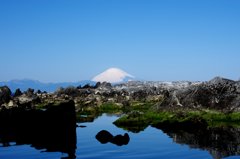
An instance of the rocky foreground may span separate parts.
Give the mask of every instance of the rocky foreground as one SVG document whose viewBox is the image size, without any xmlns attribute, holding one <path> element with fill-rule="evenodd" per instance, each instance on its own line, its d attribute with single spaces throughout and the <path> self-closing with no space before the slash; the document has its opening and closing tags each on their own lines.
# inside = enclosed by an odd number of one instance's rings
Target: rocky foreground
<svg viewBox="0 0 240 159">
<path fill-rule="evenodd" d="M 143 82 L 133 81 L 126 83 L 112 86 L 110 83 L 102 82 L 104 83 L 98 83 L 94 86 L 87 85 L 76 87 L 60 88 L 53 93 L 41 92 L 40 90 L 36 91 L 29 88 L 25 93 L 18 89 L 14 93 L 6 86 L 0 88 L 0 109 L 9 109 L 15 107 L 20 107 L 28 109 L 36 109 L 51 105 L 58 104 L 66 101 L 73 100 L 77 111 L 82 111 L 96 109 L 107 103 L 113 104 L 120 108 L 125 108 L 138 105 L 142 103 L 151 103 L 152 110 L 160 110 L 181 108 L 194 109 L 210 109 L 219 110 L 223 112 L 234 112 L 240 110 L 240 81 L 235 81 L 218 77 L 217 77 L 207 82 L 190 82 L 186 81 L 176 82 Z"/>
<path fill-rule="evenodd" d="M 10 142 L 15 141 L 18 143 L 31 143 L 33 147 L 40 148 L 45 148 L 49 151 L 59 151 L 67 153 L 70 158 L 75 158 L 76 140 L 76 120 L 80 122 L 93 121 L 95 117 L 103 112 L 120 111 L 125 114 L 114 122 L 116 126 L 135 133 L 139 133 L 149 126 L 160 129 L 171 137 L 176 143 L 187 144 L 191 147 L 204 149 L 209 151 L 215 159 L 239 154 L 239 146 L 240 98 L 240 81 L 235 81 L 217 77 L 207 82 L 190 82 L 186 81 L 176 82 L 143 82 L 133 81 L 112 86 L 109 82 L 98 83 L 94 86 L 87 85 L 76 87 L 60 88 L 53 93 L 42 92 L 39 90 L 35 91 L 30 88 L 24 92 L 18 89 L 13 93 L 7 86 L 0 87 L 0 133 L 0 138 L 2 138 L 3 145 L 8 146 Z M 96 135 L 96 139 L 101 143 L 105 143 L 109 142 L 120 146 L 125 145 L 129 142 L 129 138 L 128 134 L 114 136 L 106 131 L 101 131 Z M 78 118 L 78 113 L 74 112 L 79 112 L 80 116 L 87 113 L 86 117 Z M 53 147 L 53 145 L 61 145 L 58 147 Z M 69 123 L 71 123 L 71 129 L 69 129 Z M 71 130 L 71 133 L 64 130 Z M 49 134 L 49 130 L 54 133 Z M 37 133 L 37 139 L 34 137 Z M 65 141 L 71 141 L 66 144 Z"/>
</svg>

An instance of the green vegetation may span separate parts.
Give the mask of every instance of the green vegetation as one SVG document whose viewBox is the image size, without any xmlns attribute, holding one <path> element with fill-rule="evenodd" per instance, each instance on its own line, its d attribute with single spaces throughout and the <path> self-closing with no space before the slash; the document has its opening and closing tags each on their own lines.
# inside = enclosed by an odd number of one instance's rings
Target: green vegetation
<svg viewBox="0 0 240 159">
<path fill-rule="evenodd" d="M 174 125 L 182 127 L 187 126 L 194 126 L 194 124 L 198 126 L 215 127 L 221 127 L 225 126 L 240 127 L 240 112 L 237 112 L 225 114 L 221 112 L 210 110 L 199 110 L 195 111 L 191 110 L 186 111 L 180 110 L 177 110 L 173 111 L 166 111 L 158 112 L 148 111 L 144 113 L 133 114 L 129 114 L 125 115 L 113 123 L 118 126 L 131 131 L 132 128 L 134 128 L 142 126 L 141 128 L 145 128 L 149 125 Z M 141 129 L 137 131 L 140 131 L 144 129 Z"/>
<path fill-rule="evenodd" d="M 202 109 L 197 110 L 195 109 L 180 108 L 176 109 L 177 108 L 171 108 L 159 110 L 154 110 L 154 102 L 132 101 L 134 102 L 128 103 L 125 105 L 117 103 L 105 103 L 99 106 L 89 106 L 84 108 L 78 113 L 81 115 L 86 115 L 93 116 L 98 115 L 103 113 L 118 114 L 126 114 L 113 123 L 117 126 L 129 130 L 133 132 L 137 132 L 143 130 L 150 125 L 155 125 L 164 124 L 168 125 L 170 124 L 183 127 L 186 126 L 190 127 L 194 125 L 199 125 L 209 127 L 220 127 L 225 126 L 240 127 L 240 112 L 226 113 L 221 112 L 216 110 Z"/>
<path fill-rule="evenodd" d="M 140 102 L 134 101 L 136 102 L 128 103 L 128 105 L 125 105 L 117 103 L 110 103 L 112 102 L 105 103 L 99 106 L 91 106 L 83 107 L 79 113 L 86 115 L 90 115 L 98 113 L 110 113 L 114 114 L 125 113 L 125 114 L 130 112 L 133 111 L 138 110 L 136 111 L 141 111 L 145 112 L 149 110 L 154 104 L 150 102 L 144 102 L 146 103 Z"/>
<path fill-rule="evenodd" d="M 60 102 L 53 102 L 51 103 L 39 103 L 35 105 L 35 109 L 39 110 L 44 109 L 46 109 L 53 106 L 58 106 L 62 103 Z"/>
<path fill-rule="evenodd" d="M 131 111 L 135 110 L 136 111 L 140 111 L 145 112 L 149 110 L 155 103 L 153 102 L 139 102 L 135 101 L 131 103 L 130 106 L 129 110 Z"/>
<path fill-rule="evenodd" d="M 96 118 L 102 114 L 104 113 L 111 114 L 122 114 L 122 105 L 120 105 L 113 103 L 106 103 L 99 106 L 100 107 L 94 106 L 86 107 L 82 108 L 82 110 L 76 113 L 77 121 L 81 123 L 86 122 L 93 122 L 95 118 Z"/>
<path fill-rule="evenodd" d="M 99 107 L 98 107 L 97 111 L 103 113 L 115 113 L 122 112 L 123 108 L 122 109 L 122 105 L 120 105 L 113 103 L 106 103 L 104 104 L 103 104 Z"/>
<path fill-rule="evenodd" d="M 45 109 L 47 106 L 47 104 L 41 103 L 37 104 L 36 104 L 35 108 L 38 109 Z"/>
<path fill-rule="evenodd" d="M 120 118 L 114 122 L 115 125 L 126 130 L 127 130 L 137 133 L 143 130 L 150 124 L 148 119 L 147 119 L 145 115 L 137 111 L 133 111 L 133 112 L 130 113 L 132 114 L 125 115 Z"/>
</svg>

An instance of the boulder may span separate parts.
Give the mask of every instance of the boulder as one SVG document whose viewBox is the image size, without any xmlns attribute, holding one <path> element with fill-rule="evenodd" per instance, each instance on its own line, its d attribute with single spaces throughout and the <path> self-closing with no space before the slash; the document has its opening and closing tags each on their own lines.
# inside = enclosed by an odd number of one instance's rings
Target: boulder
<svg viewBox="0 0 240 159">
<path fill-rule="evenodd" d="M 129 143 L 130 139 L 129 135 L 126 133 L 123 135 L 119 135 L 121 134 L 114 136 L 109 132 L 107 130 L 103 130 L 99 132 L 98 132 L 96 136 L 96 138 L 101 144 L 105 144 L 109 142 L 111 142 L 111 143 L 116 145 L 119 146 L 127 145 Z"/>
<path fill-rule="evenodd" d="M 123 135 L 117 135 L 112 138 L 111 143 L 116 144 L 114 145 L 120 146 L 127 145 L 129 143 L 130 139 L 129 135 L 126 133 Z"/>
<path fill-rule="evenodd" d="M 103 131 L 98 132 L 96 136 L 96 138 L 100 143 L 105 144 L 111 141 L 113 137 L 113 135 L 109 132 L 105 130 L 101 130 Z"/>
<path fill-rule="evenodd" d="M 0 87 L 0 106 L 5 103 L 8 103 L 9 102 L 11 98 L 11 94 L 12 94 L 10 89 L 6 86 L 2 86 L 4 87 Z"/>
</svg>

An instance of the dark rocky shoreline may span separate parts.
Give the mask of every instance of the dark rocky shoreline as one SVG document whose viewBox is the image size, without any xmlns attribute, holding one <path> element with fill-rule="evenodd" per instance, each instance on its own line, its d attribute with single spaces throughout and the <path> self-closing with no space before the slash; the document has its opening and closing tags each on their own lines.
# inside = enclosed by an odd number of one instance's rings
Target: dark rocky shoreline
<svg viewBox="0 0 240 159">
<path fill-rule="evenodd" d="M 220 136 L 224 137 L 226 133 L 231 137 L 234 136 L 237 140 L 236 144 L 228 145 L 227 148 L 235 150 L 234 152 L 227 151 L 223 151 L 227 147 L 215 147 L 221 151 L 209 149 L 214 156 L 227 156 L 231 155 L 235 152 L 239 153 L 239 149 L 235 149 L 239 139 L 230 130 L 239 133 L 239 127 L 225 127 L 209 127 L 209 121 L 215 118 L 218 120 L 232 120 L 231 122 L 240 122 L 240 81 L 234 81 L 227 79 L 217 77 L 207 82 L 189 82 L 185 81 L 181 82 L 139 82 L 133 81 L 126 83 L 112 86 L 110 83 L 98 83 L 94 86 L 87 85 L 76 87 L 60 88 L 53 93 L 42 92 L 39 90 L 35 91 L 30 88 L 24 92 L 18 89 L 13 93 L 7 86 L 0 87 L 0 139 L 3 146 L 10 146 L 11 141 L 17 144 L 29 144 L 38 149 L 46 149 L 46 151 L 60 151 L 68 154 L 68 158 L 75 158 L 76 142 L 76 122 L 93 121 L 96 116 L 108 111 L 119 112 L 127 115 L 114 122 L 115 126 L 137 133 L 143 130 L 149 125 L 162 130 L 179 143 L 186 143 L 194 146 L 194 142 L 200 142 L 195 146 L 208 150 L 208 145 L 201 143 L 201 138 L 198 140 L 197 136 L 208 133 L 217 133 L 213 136 Z M 118 135 L 114 137 L 110 135 L 108 141 L 117 145 L 123 145 L 127 144 L 129 140 L 128 136 Z M 125 143 L 115 142 L 116 137 L 127 138 Z M 209 137 L 210 138 L 202 138 L 210 142 L 220 142 L 220 140 Z M 196 140 L 193 141 L 185 139 L 191 136 L 196 136 Z M 86 114 L 87 118 L 75 118 L 80 112 L 80 116 Z M 208 116 L 207 112 L 213 112 Z M 98 136 L 100 142 L 103 140 Z M 229 116 L 234 113 L 234 117 Z M 194 129 L 189 131 L 189 127 Z"/>
<path fill-rule="evenodd" d="M 188 81 L 166 83 L 168 82 L 145 82 L 131 81 L 127 83 L 112 86 L 110 83 L 98 83 L 94 86 L 87 85 L 76 87 L 60 88 L 53 93 L 42 92 L 39 90 L 35 91 L 29 88 L 26 92 L 22 92 L 18 88 L 13 94 L 7 86 L 0 87 L 0 109 L 8 108 L 21 107 L 28 109 L 35 109 L 42 108 L 51 104 L 58 104 L 66 101 L 73 100 L 76 107 L 76 111 L 81 111 L 87 109 L 94 109 L 106 103 L 111 103 L 119 106 L 120 107 L 127 107 L 137 102 L 149 102 L 154 103 L 154 109 L 158 110 L 165 109 L 187 108 L 196 109 L 210 109 L 219 110 L 225 112 L 232 112 L 240 110 L 240 81 L 235 81 L 218 77 L 217 77 L 207 82 L 186 82 Z"/>
<path fill-rule="evenodd" d="M 58 106 L 50 107 L 46 110 L 26 109 L 19 107 L 17 107 L 0 111 L 0 142 L 4 146 L 11 146 L 10 142 L 14 142 L 18 145 L 28 144 L 37 149 L 44 150 L 48 152 L 52 152 L 57 151 L 67 153 L 69 158 L 75 158 L 76 142 L 76 119 L 74 101 L 70 101 L 59 104 Z"/>
</svg>

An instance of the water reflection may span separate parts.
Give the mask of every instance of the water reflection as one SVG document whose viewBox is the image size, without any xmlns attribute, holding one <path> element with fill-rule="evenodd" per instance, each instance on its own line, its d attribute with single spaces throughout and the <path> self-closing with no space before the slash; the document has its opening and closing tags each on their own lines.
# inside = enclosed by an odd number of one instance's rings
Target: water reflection
<svg viewBox="0 0 240 159">
<path fill-rule="evenodd" d="M 211 128 L 205 127 L 200 126 L 200 127 L 195 126 L 191 127 L 184 127 L 180 128 L 180 127 L 177 128 L 170 125 L 163 125 L 160 124 L 152 126 L 159 129 L 160 129 L 165 133 L 172 138 L 174 142 L 181 144 L 186 144 L 191 148 L 198 148 L 209 151 L 209 152 L 213 157 L 215 159 L 219 159 L 230 156 L 240 155 L 240 128 L 226 127 Z"/>
<path fill-rule="evenodd" d="M 128 134 L 128 133 L 123 134 L 125 135 L 119 135 L 121 134 L 114 136 L 109 132 L 105 130 L 101 130 L 103 131 L 98 132 L 96 136 L 96 138 L 101 144 L 105 144 L 109 142 L 118 146 L 128 145 L 127 144 L 129 143 L 130 139 L 129 135 Z"/>
<path fill-rule="evenodd" d="M 75 158 L 76 142 L 76 120 L 74 103 L 66 103 L 56 107 L 50 108 L 45 111 L 37 110 L 32 110 L 26 111 L 19 108 L 8 110 L 6 110 L 0 114 L 0 145 L 5 146 L 10 146 L 10 142 L 14 142 L 18 145 L 28 144 L 37 149 L 46 151 L 47 152 L 60 152 L 67 153 L 69 159 Z"/>
</svg>

